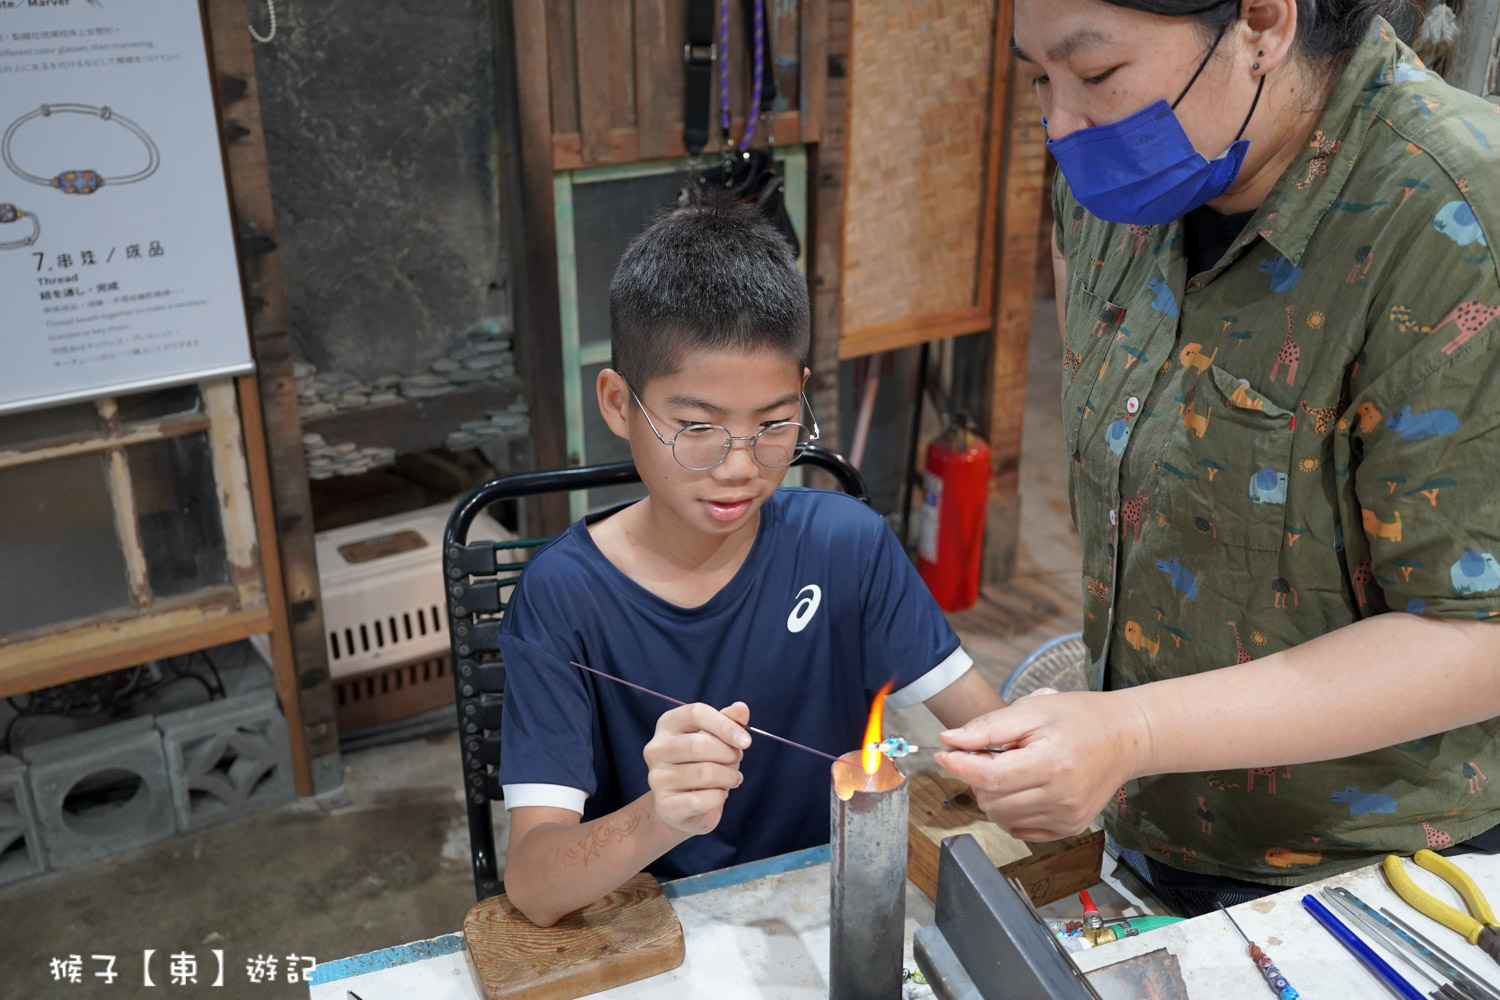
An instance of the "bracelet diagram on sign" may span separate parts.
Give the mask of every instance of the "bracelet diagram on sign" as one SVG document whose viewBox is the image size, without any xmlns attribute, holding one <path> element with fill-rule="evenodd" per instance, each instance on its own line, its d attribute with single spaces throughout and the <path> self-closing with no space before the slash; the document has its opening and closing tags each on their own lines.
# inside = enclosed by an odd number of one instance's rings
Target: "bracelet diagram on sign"
<svg viewBox="0 0 1500 1000">
<path fill-rule="evenodd" d="M 24 114 L 9 125 L 0 141 L 0 156 L 8 168 L 19 177 L 32 183 L 58 189 L 66 194 L 92 194 L 101 187 L 134 183 L 146 179 L 155 173 L 160 163 L 160 152 L 148 132 L 132 120 L 116 113 L 109 106 L 96 106 L 77 103 L 42 104 L 37 110 Z M 49 178 L 27 172 L 18 165 L 12 155 L 12 142 L 16 133 L 30 121 L 60 113 L 95 116 L 104 121 L 116 123 L 140 139 L 148 151 L 149 161 L 145 168 L 132 174 L 106 177 L 92 169 L 69 169 Z"/>
<path fill-rule="evenodd" d="M 31 232 L 29 236 L 16 240 L 8 240 L 0 239 L 0 250 L 18 249 L 35 244 L 41 233 L 41 227 L 39 219 L 35 214 L 8 203 L 0 203 L 0 226 L 16 223 L 29 218 L 31 225 Z M 6 235 L 1 231 L 0 235 Z"/>
</svg>

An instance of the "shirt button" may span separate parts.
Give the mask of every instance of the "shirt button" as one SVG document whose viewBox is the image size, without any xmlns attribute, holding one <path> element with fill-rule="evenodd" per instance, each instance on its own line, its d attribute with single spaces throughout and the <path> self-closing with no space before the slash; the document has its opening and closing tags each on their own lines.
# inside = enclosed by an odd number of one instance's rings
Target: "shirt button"
<svg viewBox="0 0 1500 1000">
<path fill-rule="evenodd" d="M 1137 396 L 1130 396 L 1127 400 L 1125 405 L 1126 413 L 1132 415 L 1138 412 L 1140 407 L 1140 402 Z"/>
<path fill-rule="evenodd" d="M 1112 526 L 1117 524 L 1117 509 L 1111 508 L 1108 513 L 1109 521 Z"/>
</svg>

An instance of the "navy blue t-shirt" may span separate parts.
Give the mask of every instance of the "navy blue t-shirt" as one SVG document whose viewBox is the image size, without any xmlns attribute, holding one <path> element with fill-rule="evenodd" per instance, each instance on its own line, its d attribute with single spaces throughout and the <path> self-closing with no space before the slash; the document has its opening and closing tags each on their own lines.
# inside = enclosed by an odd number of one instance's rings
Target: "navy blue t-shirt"
<svg viewBox="0 0 1500 1000">
<path fill-rule="evenodd" d="M 721 708 L 741 699 L 749 705 L 751 724 L 835 755 L 860 747 L 872 696 L 888 680 L 894 680 L 893 708 L 927 700 L 961 676 L 972 663 L 883 518 L 848 494 L 782 487 L 764 503 L 756 539 L 743 565 L 727 585 L 699 608 L 682 608 L 650 593 L 607 561 L 581 520 L 533 556 L 504 617 L 500 647 L 507 667 L 500 776 L 508 808 L 539 805 L 572 809 L 586 821 L 616 810 L 649 791 L 643 751 L 668 703 L 567 665 L 571 659 L 677 698 Z M 754 734 L 740 766 L 745 781 L 730 793 L 716 830 L 686 840 L 647 869 L 663 880 L 708 871 L 828 842 L 829 761 Z"/>
</svg>

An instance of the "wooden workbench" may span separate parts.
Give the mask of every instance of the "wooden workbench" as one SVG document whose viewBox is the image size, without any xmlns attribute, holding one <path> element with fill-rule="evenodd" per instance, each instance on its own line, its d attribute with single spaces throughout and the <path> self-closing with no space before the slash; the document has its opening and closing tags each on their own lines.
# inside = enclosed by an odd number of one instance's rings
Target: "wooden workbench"
<svg viewBox="0 0 1500 1000">
<path fill-rule="evenodd" d="M 687 959 L 676 971 L 602 993 L 598 997 L 690 998 L 711 995 L 717 1000 L 826 998 L 829 940 L 827 850 L 826 846 L 664 885 L 684 931 Z M 1300 906 L 1301 895 L 1331 886 L 1344 886 L 1374 907 L 1388 907 L 1500 990 L 1500 966 L 1453 933 L 1413 911 L 1390 890 L 1377 865 L 1232 908 L 1236 921 L 1269 952 L 1302 995 L 1319 1000 L 1362 1000 L 1387 994 Z M 365 1000 L 480 1000 L 468 967 L 461 934 L 452 934 L 317 966 L 309 979 L 311 1000 L 345 1000 L 350 989 Z M 1221 915 L 1213 914 L 1073 955 L 1085 973 L 1162 948 L 1176 956 L 1192 1000 L 1273 997 L 1249 959 L 1242 941 Z M 1500 856 L 1468 855 L 1457 859 L 1494 904 L 1500 903 Z M 908 882 L 906 966 L 915 969 L 910 950 L 911 931 L 934 920 L 932 903 Z M 1462 905 L 1442 880 L 1408 863 L 1413 880 L 1440 899 Z M 1383 955 L 1425 993 L 1433 988 L 1377 945 Z"/>
</svg>

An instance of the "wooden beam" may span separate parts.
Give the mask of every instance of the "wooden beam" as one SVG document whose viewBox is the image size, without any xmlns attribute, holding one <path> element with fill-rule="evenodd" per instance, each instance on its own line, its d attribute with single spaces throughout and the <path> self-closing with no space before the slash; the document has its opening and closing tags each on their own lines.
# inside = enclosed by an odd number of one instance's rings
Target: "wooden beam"
<svg viewBox="0 0 1500 1000">
<path fill-rule="evenodd" d="M 205 413 L 191 412 L 150 421 L 107 427 L 102 431 L 90 431 L 75 435 L 61 436 L 0 451 L 0 469 L 83 454 L 189 434 L 208 429 L 209 420 Z"/>
<path fill-rule="evenodd" d="M 249 322 L 269 458 L 272 503 L 275 509 L 275 537 L 262 539 L 262 546 L 278 545 L 281 559 L 281 580 L 268 580 L 268 590 L 280 584 L 287 596 L 296 681 L 297 710 L 283 706 L 289 722 L 298 716 L 309 759 L 332 757 L 336 766 L 338 747 L 331 680 L 329 676 L 313 526 L 298 411 L 291 339 L 287 324 L 269 176 L 246 6 L 238 0 L 204 0 L 211 62 Z M 269 611 L 259 610 L 262 632 L 270 626 Z"/>
<path fill-rule="evenodd" d="M 234 610 L 235 596 L 231 588 L 224 587 L 218 605 L 178 607 L 121 620 L 101 620 L 82 627 L 0 647 L 0 698 L 97 675 L 131 666 L 243 639 L 272 629 L 272 618 L 266 607 Z"/>
<path fill-rule="evenodd" d="M 272 541 L 260 547 L 261 568 L 267 582 L 266 597 L 271 620 L 270 639 L 273 678 L 288 726 L 293 771 L 299 796 L 310 796 L 314 790 L 311 770 L 300 712 L 300 700 L 297 695 L 297 675 L 286 595 L 279 584 L 282 572 L 280 553 L 276 544 L 275 515 L 258 385 L 254 376 L 246 375 L 236 380 L 242 416 L 254 519 L 258 537 Z"/>
<path fill-rule="evenodd" d="M 987 512 L 984 581 L 990 583 L 1000 582 L 1013 575 L 1020 528 L 1019 472 L 1037 258 L 1047 156 L 1040 112 L 1033 90 L 1014 79 L 1018 72 L 1006 46 L 999 48 L 1009 64 L 1011 80 L 1007 125 L 994 341 L 990 369 L 988 437 L 992 455 L 992 477 Z M 1007 0 L 1000 5 L 1009 18 L 1011 3 Z"/>
<path fill-rule="evenodd" d="M 548 4 L 543 0 L 500 0 L 495 5 L 495 34 L 497 129 L 501 150 L 501 218 L 507 220 L 517 363 L 528 386 L 537 469 L 555 469 L 567 466 L 561 340 L 553 187 L 553 143 L 548 62 Z M 562 493 L 530 499 L 524 507 L 527 534 L 554 534 L 569 523 L 568 497 Z"/>
<path fill-rule="evenodd" d="M 846 142 L 847 132 L 847 73 L 850 55 L 852 0 L 808 0 L 804 7 L 804 97 L 809 118 L 817 112 L 815 128 L 821 139 L 810 151 L 809 164 L 812 181 L 810 225 L 803 244 L 811 254 L 808 268 L 812 313 L 812 343 L 808 397 L 822 424 L 824 439 L 837 449 L 839 441 L 839 345 L 842 327 L 842 288 Z"/>
<path fill-rule="evenodd" d="M 977 305 L 945 313 L 905 318 L 846 332 L 838 339 L 838 355 L 842 360 L 878 352 L 893 350 L 933 340 L 964 335 L 990 329 L 993 323 L 993 315 L 989 307 Z"/>
<path fill-rule="evenodd" d="M 611 62 L 611 26 L 610 7 L 620 0 L 574 0 L 576 61 L 580 71 L 577 76 L 579 128 L 581 160 L 589 166 L 609 162 L 611 128 L 616 124 L 611 118 L 613 93 L 623 82 L 613 77 Z"/>
</svg>

